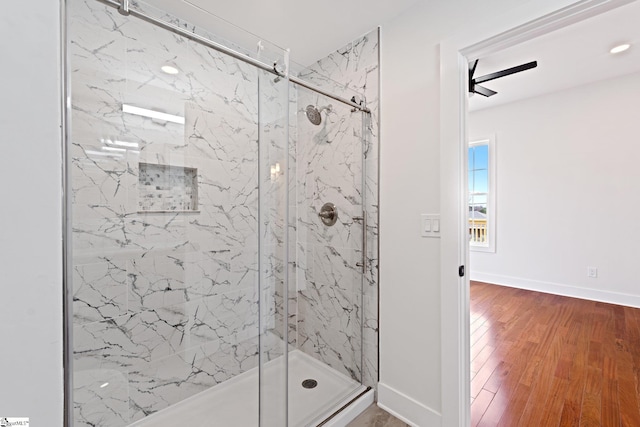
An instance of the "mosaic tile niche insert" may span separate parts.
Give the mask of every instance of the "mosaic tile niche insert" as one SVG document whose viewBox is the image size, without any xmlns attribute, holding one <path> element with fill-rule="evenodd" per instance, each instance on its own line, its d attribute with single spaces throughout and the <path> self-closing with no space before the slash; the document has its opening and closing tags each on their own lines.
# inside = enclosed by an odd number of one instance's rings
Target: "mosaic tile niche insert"
<svg viewBox="0 0 640 427">
<path fill-rule="evenodd" d="M 198 191 L 197 168 L 159 164 L 139 163 L 138 207 L 140 212 L 170 212 L 174 211 L 193 212 L 198 212 Z"/>
</svg>

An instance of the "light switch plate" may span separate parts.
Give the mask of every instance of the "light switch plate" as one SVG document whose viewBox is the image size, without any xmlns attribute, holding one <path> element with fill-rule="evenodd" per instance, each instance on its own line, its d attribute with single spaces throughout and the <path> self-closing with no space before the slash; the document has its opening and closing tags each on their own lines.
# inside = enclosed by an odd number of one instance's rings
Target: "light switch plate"
<svg viewBox="0 0 640 427">
<path fill-rule="evenodd" d="M 440 214 L 421 214 L 421 219 L 420 223 L 421 227 L 421 237 L 440 238 Z"/>
</svg>

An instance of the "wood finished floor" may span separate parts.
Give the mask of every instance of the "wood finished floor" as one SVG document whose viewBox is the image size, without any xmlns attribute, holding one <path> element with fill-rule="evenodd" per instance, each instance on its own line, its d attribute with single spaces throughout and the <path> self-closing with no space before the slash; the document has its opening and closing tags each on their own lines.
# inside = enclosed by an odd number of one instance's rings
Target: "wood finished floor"
<svg viewBox="0 0 640 427">
<path fill-rule="evenodd" d="M 516 289 L 472 281 L 471 286 L 471 426 L 544 426 L 640 426 L 640 309 L 626 307 Z"/>
</svg>

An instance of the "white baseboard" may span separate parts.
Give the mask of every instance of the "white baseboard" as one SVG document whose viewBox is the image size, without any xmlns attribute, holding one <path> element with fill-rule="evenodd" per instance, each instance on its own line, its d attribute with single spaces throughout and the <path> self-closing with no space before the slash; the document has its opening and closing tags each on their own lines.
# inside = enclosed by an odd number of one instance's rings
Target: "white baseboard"
<svg viewBox="0 0 640 427">
<path fill-rule="evenodd" d="M 474 281 L 484 282 L 504 286 L 541 292 L 570 297 L 614 304 L 632 307 L 640 308 L 640 296 L 627 294 L 618 293 L 595 289 L 591 289 L 563 284 L 533 280 L 510 276 L 505 276 L 473 271 L 470 271 L 470 279 Z"/>
<path fill-rule="evenodd" d="M 377 405 L 382 409 L 404 422 L 414 427 L 441 427 L 442 418 L 440 413 L 418 402 L 412 398 L 382 383 L 378 383 L 378 400 Z"/>
</svg>

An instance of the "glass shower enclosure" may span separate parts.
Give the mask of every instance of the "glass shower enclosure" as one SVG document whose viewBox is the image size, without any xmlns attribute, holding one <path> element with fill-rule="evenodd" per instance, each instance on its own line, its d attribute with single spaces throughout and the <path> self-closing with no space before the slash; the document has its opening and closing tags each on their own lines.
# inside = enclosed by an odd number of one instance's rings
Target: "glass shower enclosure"
<svg viewBox="0 0 640 427">
<path fill-rule="evenodd" d="M 363 391 L 362 300 L 365 236 L 363 112 L 290 80 L 287 51 L 257 39 L 255 52 L 235 48 L 248 58 L 274 65 L 275 73 L 212 47 L 233 45 L 143 3 L 135 3 L 129 15 L 109 0 L 67 0 L 69 105 L 66 167 L 70 217 L 67 291 L 70 298 L 67 318 L 71 364 L 66 375 L 73 388 L 68 400 L 71 426 L 172 426 L 176 425 L 239 426 L 316 426 Z"/>
</svg>

